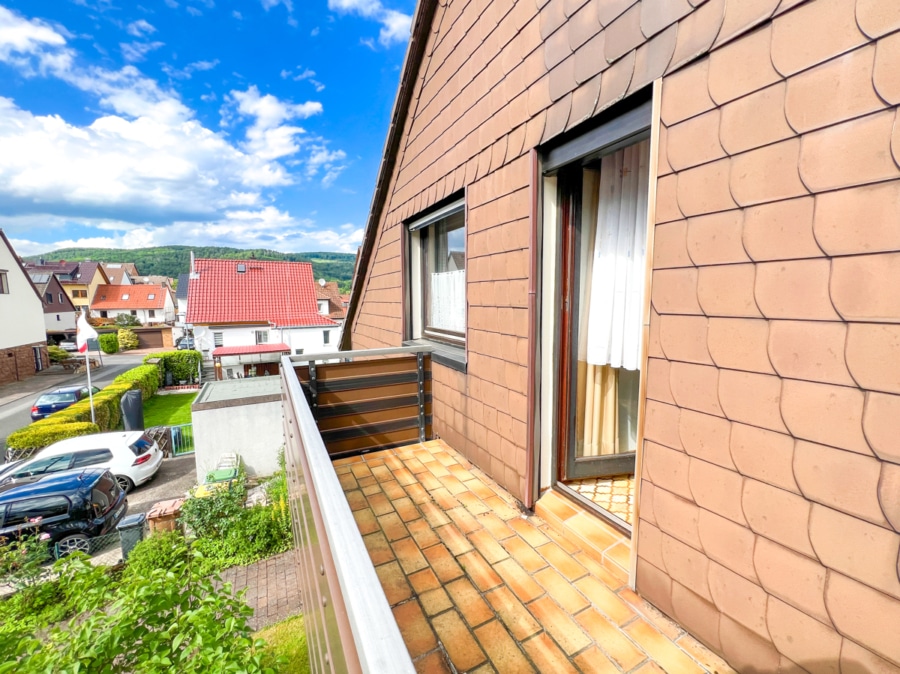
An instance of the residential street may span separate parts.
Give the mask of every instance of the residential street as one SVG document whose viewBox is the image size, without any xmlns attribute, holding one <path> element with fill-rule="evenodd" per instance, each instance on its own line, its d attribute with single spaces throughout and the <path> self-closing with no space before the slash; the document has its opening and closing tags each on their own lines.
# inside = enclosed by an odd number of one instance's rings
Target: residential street
<svg viewBox="0 0 900 674">
<path fill-rule="evenodd" d="M 30 413 L 33 402 L 43 393 L 60 387 L 74 385 L 87 381 L 85 374 L 62 376 L 54 374 L 36 376 L 24 381 L 0 387 L 0 450 L 5 450 L 5 442 L 8 435 L 31 422 Z M 103 354 L 103 367 L 92 372 L 92 383 L 100 388 L 111 383 L 114 378 L 123 372 L 140 364 L 145 353 Z M 4 461 L 4 451 L 0 451 L 0 464 Z"/>
</svg>

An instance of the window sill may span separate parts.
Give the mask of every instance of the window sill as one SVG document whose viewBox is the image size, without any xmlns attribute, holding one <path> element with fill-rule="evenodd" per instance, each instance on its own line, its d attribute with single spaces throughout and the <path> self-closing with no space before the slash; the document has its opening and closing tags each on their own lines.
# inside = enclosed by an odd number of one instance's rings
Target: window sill
<svg viewBox="0 0 900 674">
<path fill-rule="evenodd" d="M 426 339 L 416 339 L 403 341 L 403 346 L 428 346 L 432 347 L 432 358 L 433 362 L 441 364 L 463 373 L 467 371 L 466 351 L 464 347 L 451 346 L 447 344 Z"/>
</svg>

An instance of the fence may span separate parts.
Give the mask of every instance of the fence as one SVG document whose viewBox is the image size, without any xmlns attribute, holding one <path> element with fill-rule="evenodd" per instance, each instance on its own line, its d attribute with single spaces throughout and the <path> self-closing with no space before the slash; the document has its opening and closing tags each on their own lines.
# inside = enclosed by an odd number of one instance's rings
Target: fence
<svg viewBox="0 0 900 674">
<path fill-rule="evenodd" d="M 180 456 L 194 453 L 195 449 L 193 431 L 193 424 L 184 424 L 170 427 L 171 444 L 170 444 L 172 456 Z"/>
</svg>

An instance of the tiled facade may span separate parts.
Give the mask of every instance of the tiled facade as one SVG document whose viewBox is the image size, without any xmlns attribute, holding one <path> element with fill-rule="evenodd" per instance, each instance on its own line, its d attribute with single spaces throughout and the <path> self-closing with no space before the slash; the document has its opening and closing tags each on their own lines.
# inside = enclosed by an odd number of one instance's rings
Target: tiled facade
<svg viewBox="0 0 900 674">
<path fill-rule="evenodd" d="M 532 404 L 527 399 L 532 164 L 528 152 L 662 78 L 645 435 L 637 537 L 637 590 L 742 671 L 900 671 L 900 365 L 900 123 L 900 3 L 891 0 L 448 0 L 438 3 L 408 114 L 371 260 L 357 289 L 360 306 L 351 326 L 354 349 L 398 344 L 402 341 L 401 223 L 461 189 L 466 188 L 468 301 L 467 374 L 434 365 L 435 429 L 443 439 L 519 498 L 525 493 L 527 424 Z"/>
</svg>

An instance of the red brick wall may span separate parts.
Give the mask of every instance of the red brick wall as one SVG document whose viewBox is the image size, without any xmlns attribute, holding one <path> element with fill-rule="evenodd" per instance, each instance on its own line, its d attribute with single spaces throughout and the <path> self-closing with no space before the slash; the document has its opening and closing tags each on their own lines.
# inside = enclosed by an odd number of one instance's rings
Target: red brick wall
<svg viewBox="0 0 900 674">
<path fill-rule="evenodd" d="M 44 369 L 49 366 L 49 359 L 45 342 L 30 344 L 11 348 L 0 349 L 0 385 L 21 381 L 36 374 L 34 357 L 32 347 L 36 346 L 41 348 L 41 357 Z"/>
<path fill-rule="evenodd" d="M 435 430 L 519 497 L 525 490 L 528 234 L 531 209 L 527 152 L 663 77 L 643 474 L 638 541 L 638 590 L 738 668 L 749 671 L 791 670 L 900 671 L 898 552 L 900 548 L 900 234 L 898 223 L 900 135 L 896 108 L 900 98 L 900 6 L 893 0 L 520 0 L 515 3 L 453 0 L 439 5 L 406 123 L 403 140 L 352 332 L 354 349 L 400 344 L 402 324 L 400 223 L 465 188 L 468 220 L 468 372 L 464 375 L 435 364 Z"/>
</svg>

